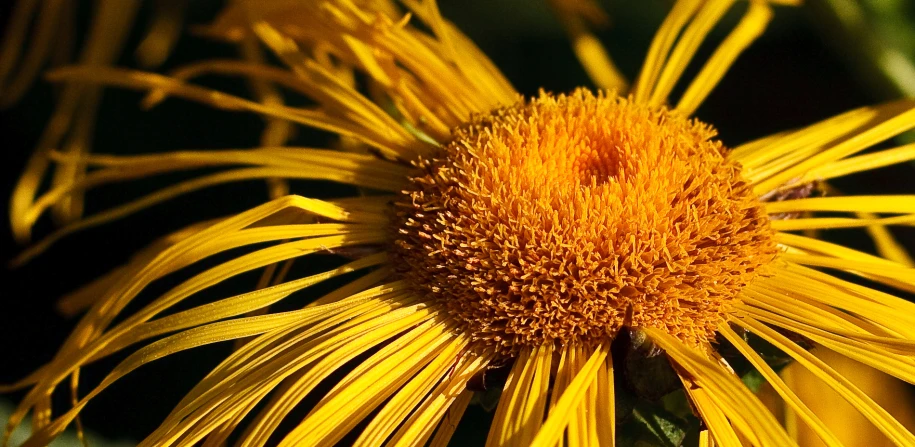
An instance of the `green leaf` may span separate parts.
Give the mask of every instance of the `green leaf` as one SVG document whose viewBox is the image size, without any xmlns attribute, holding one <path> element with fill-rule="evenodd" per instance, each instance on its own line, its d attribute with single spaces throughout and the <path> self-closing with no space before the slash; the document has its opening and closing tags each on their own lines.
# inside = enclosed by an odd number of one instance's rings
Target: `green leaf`
<svg viewBox="0 0 915 447">
<path fill-rule="evenodd" d="M 632 413 L 632 419 L 620 427 L 617 445 L 621 447 L 680 447 L 692 432 L 698 433 L 699 422 L 695 417 L 682 418 L 668 411 L 659 405 L 655 405 L 642 401 L 637 404 Z"/>
</svg>

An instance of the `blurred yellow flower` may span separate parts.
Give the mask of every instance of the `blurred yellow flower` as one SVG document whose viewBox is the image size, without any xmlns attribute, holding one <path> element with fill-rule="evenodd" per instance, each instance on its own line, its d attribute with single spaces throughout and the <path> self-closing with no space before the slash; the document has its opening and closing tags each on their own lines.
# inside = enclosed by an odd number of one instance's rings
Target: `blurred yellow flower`
<svg viewBox="0 0 915 447">
<path fill-rule="evenodd" d="M 836 392 L 820 385 L 820 380 L 806 370 L 790 364 L 783 373 L 787 383 L 801 398 L 805 400 L 827 425 L 833 427 L 838 438 L 848 447 L 862 447 L 891 446 L 895 444 L 885 437 L 860 413 Z M 858 386 L 869 396 L 886 409 L 911 431 L 915 426 L 915 408 L 912 404 L 912 392 L 906 384 L 876 370 L 833 351 L 824 349 L 818 349 L 813 352 L 822 360 Z M 812 446 L 826 445 L 810 430 L 802 424 L 798 424 L 793 414 L 789 411 L 786 418 L 796 431 L 799 445 Z"/>
<path fill-rule="evenodd" d="M 803 235 L 797 231 L 911 225 L 915 220 L 915 196 L 812 196 L 822 181 L 915 159 L 915 145 L 859 153 L 915 126 L 915 100 L 857 109 L 813 125 L 727 149 L 709 125 L 689 118 L 739 55 L 763 30 L 771 17 L 770 1 L 754 0 L 744 4 L 742 18 L 673 103 L 669 97 L 702 42 L 735 0 L 679 0 L 660 27 L 632 89 L 592 93 L 584 89 L 523 99 L 470 40 L 441 16 L 435 1 L 404 1 L 408 14 L 387 0 L 233 1 L 204 32 L 247 47 L 244 59 L 202 61 L 167 76 L 95 65 L 58 69 L 49 76 L 68 85 L 111 85 L 148 91 L 147 106 L 172 96 L 339 133 L 347 150 L 284 147 L 288 126 L 268 127 L 263 148 L 121 156 L 48 151 L 47 157 L 59 166 L 88 165 L 88 173 L 37 195 L 45 169 L 27 169 L 13 202 L 13 229 L 23 241 L 44 211 L 87 189 L 166 172 L 221 167 L 222 171 L 179 183 L 111 210 L 73 221 L 25 254 L 30 257 L 64 234 L 111 220 L 194 189 L 246 179 L 324 179 L 362 187 L 367 194 L 329 201 L 287 195 L 235 216 L 194 225 L 151 246 L 127 265 L 64 300 L 69 311 L 89 310 L 54 359 L 30 376 L 1 390 L 30 389 L 9 422 L 8 432 L 32 411 L 36 431 L 26 445 L 43 445 L 63 431 L 95 396 L 134 369 L 170 354 L 221 341 L 251 337 L 196 386 L 141 445 L 218 445 L 234 434 L 239 445 L 334 445 L 366 419 L 355 445 L 446 445 L 479 382 L 494 368 L 511 366 L 487 441 L 491 445 L 614 445 L 615 439 L 613 342 L 621 333 L 646 339 L 668 358 L 703 425 L 699 445 L 791 445 L 796 442 L 715 350 L 719 342 L 732 344 L 768 382 L 792 413 L 828 445 L 840 445 L 833 432 L 749 345 L 748 334 L 768 342 L 837 393 L 897 445 L 915 445 L 915 436 L 856 386 L 805 349 L 801 338 L 915 384 L 915 304 L 821 271 L 835 270 L 908 291 L 915 291 L 915 270 L 901 263 Z M 51 393 L 92 361 L 163 335 L 130 354 L 110 375 L 63 414 L 51 415 Z M 150 283 L 211 256 L 245 246 L 250 251 L 194 275 L 129 316 L 123 311 Z M 192 295 L 243 272 L 270 268 L 259 290 L 171 313 L 166 312 Z M 300 310 L 269 313 L 268 306 L 321 281 L 358 271 L 364 275 Z M 353 258 L 347 265 L 285 282 L 282 264 L 327 251 Z M 261 86 L 254 101 L 191 84 L 192 77 L 213 73 L 246 77 Z M 288 433 L 275 430 L 309 396 L 318 401 Z M 310 107 L 285 106 L 277 86 L 312 99 Z M 264 63 L 258 43 L 284 63 L 282 68 Z M 876 233 L 882 247 L 895 247 L 888 232 Z M 330 376 L 336 382 L 329 391 L 315 391 Z"/>
</svg>

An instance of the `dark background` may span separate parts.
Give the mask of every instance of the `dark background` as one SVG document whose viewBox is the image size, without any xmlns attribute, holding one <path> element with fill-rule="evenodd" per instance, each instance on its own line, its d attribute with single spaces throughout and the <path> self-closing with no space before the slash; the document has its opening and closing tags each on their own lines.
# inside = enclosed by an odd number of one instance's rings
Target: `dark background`
<svg viewBox="0 0 915 447">
<path fill-rule="evenodd" d="M 75 322 L 60 316 L 53 309 L 56 298 L 127 260 L 129 255 L 156 237 L 203 218 L 220 216 L 262 203 L 267 194 L 263 182 L 248 182 L 210 189 L 184 196 L 113 223 L 66 238 L 33 262 L 17 269 L 0 268 L 0 384 L 15 381 L 50 359 Z M 807 11 L 778 8 L 773 26 L 738 61 L 696 115 L 717 127 L 725 144 L 733 145 L 777 131 L 801 126 L 859 106 L 889 99 L 862 87 L 866 82 L 853 76 L 846 63 L 817 29 Z M 482 47 L 523 94 L 535 94 L 540 87 L 560 93 L 590 83 L 569 48 L 569 44 L 542 1 L 497 1 L 444 2 L 441 10 Z M 256 147 L 263 123 L 256 115 L 220 112 L 189 102 L 172 99 L 149 111 L 138 110 L 139 93 L 107 90 L 95 133 L 95 153 L 139 153 L 183 149 Z M 83 422 L 110 439 L 141 439 L 201 377 L 227 353 L 228 346 L 215 346 L 171 356 L 139 369 L 94 400 L 83 413 Z M 0 222 L 8 222 L 6 201 L 52 109 L 54 86 L 40 80 L 22 102 L 0 114 L 2 149 L 0 196 L 4 198 Z M 666 6 L 664 1 L 632 2 L 620 0 L 609 4 L 613 25 L 599 34 L 629 79 L 634 78 Z M 914 193 L 911 166 L 902 166 L 843 181 L 839 187 L 857 193 Z M 233 48 L 186 34 L 162 69 L 167 70 L 205 57 L 233 57 Z M 181 177 L 177 176 L 101 190 L 87 197 L 89 214 Z M 321 183 L 300 183 L 293 192 L 322 198 L 349 193 L 348 189 Z M 84 392 L 123 357 L 115 356 L 83 371 Z M 217 1 L 194 1 L 189 22 L 206 23 L 218 9 Z M 22 249 L 10 237 L 7 223 L 0 232 L 0 258 L 6 262 Z M 242 93 L 246 85 L 236 80 L 204 78 L 206 85 Z M 867 239 L 851 231 L 830 235 L 854 247 L 870 249 Z M 135 67 L 132 51 L 142 33 L 134 32 L 119 63 Z M 320 144 L 323 135 L 301 130 L 295 144 Z M 474 409 L 464 424 L 482 423 L 489 415 Z M 34 232 L 39 236 L 49 233 L 52 223 L 44 218 Z M 908 247 L 915 247 L 912 231 L 901 234 Z M 10 5 L 4 1 L 0 13 L 6 21 Z M 78 29 L 85 29 L 87 17 L 84 13 Z M 256 275 L 241 280 L 253 286 Z M 1 397 L 15 402 L 22 394 Z M 704 46 L 698 60 L 712 49 Z M 720 42 L 720 32 L 711 40 Z"/>
</svg>

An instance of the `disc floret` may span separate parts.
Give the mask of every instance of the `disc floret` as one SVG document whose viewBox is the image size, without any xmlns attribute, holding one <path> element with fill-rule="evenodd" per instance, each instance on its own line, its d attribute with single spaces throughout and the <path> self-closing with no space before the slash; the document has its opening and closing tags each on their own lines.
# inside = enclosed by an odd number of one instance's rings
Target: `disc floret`
<svg viewBox="0 0 915 447">
<path fill-rule="evenodd" d="M 741 175 L 740 165 L 725 158 L 727 151 L 710 126 L 666 109 L 655 109 L 613 95 L 593 94 L 581 88 L 568 96 L 547 94 L 481 115 L 453 131 L 453 139 L 433 157 L 417 161 L 421 170 L 398 203 L 396 254 L 401 272 L 421 293 L 439 302 L 475 341 L 509 355 L 521 348 L 552 341 L 588 343 L 614 336 L 623 327 L 658 327 L 695 346 L 710 339 L 742 289 L 777 252 L 765 210 Z"/>
</svg>

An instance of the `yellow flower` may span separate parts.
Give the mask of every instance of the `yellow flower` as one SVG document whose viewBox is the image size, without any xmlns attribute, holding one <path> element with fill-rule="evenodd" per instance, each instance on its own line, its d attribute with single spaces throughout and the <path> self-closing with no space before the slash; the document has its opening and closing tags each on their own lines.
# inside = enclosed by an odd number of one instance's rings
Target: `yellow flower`
<svg viewBox="0 0 915 447">
<path fill-rule="evenodd" d="M 840 395 L 830 389 L 820 386 L 820 380 L 814 375 L 804 369 L 792 364 L 782 371 L 783 379 L 811 408 L 826 424 L 832 427 L 838 438 L 848 447 L 894 446 L 894 444 L 887 439 Z M 855 361 L 836 352 L 824 349 L 818 349 L 814 352 L 820 359 L 857 385 L 869 396 L 880 404 L 911 430 L 915 425 L 915 408 L 912 404 L 909 385 Z M 813 432 L 798 421 L 789 410 L 785 412 L 786 422 L 789 432 L 796 431 L 799 445 L 817 446 L 822 444 Z"/>
<path fill-rule="evenodd" d="M 789 409 L 829 446 L 840 442 L 748 343 L 747 333 L 772 345 L 835 391 L 897 445 L 915 445 L 915 436 L 847 379 L 807 351 L 801 338 L 915 384 L 915 304 L 821 271 L 838 271 L 911 292 L 915 290 L 915 270 L 888 258 L 903 255 L 884 227 L 915 223 L 915 196 L 812 196 L 825 180 L 915 159 L 915 145 L 859 153 L 915 126 L 915 100 L 854 110 L 814 125 L 726 148 L 708 125 L 689 118 L 743 49 L 759 35 L 771 17 L 770 1 L 754 0 L 745 5 L 743 17 L 674 103 L 668 99 L 700 45 L 734 0 L 678 0 L 658 31 L 632 89 L 521 98 L 483 54 L 440 14 L 434 1 L 404 1 L 412 16 L 385 0 L 233 2 L 205 32 L 249 48 L 243 61 L 204 61 L 167 76 L 98 66 L 66 68 L 51 73 L 54 80 L 150 90 L 147 106 L 173 95 L 228 110 L 255 112 L 277 123 L 292 122 L 340 134 L 344 150 L 283 147 L 289 127 L 269 126 L 263 148 L 125 156 L 49 154 L 61 166 L 92 165 L 87 175 L 35 196 L 43 171 L 28 170 L 15 199 L 13 230 L 23 240 L 46 209 L 88 188 L 171 171 L 215 167 L 227 169 L 184 182 L 66 226 L 25 254 L 30 257 L 64 234 L 102 223 L 191 190 L 246 179 L 322 179 L 363 187 L 364 195 L 329 201 L 287 195 L 230 218 L 193 225 L 149 247 L 127 265 L 64 300 L 70 311 L 89 310 L 54 359 L 29 377 L 0 391 L 30 388 L 9 424 L 13 429 L 31 410 L 36 430 L 26 445 L 42 445 L 61 432 L 97 394 L 136 368 L 170 354 L 221 341 L 248 338 L 189 393 L 142 445 L 220 443 L 237 433 L 239 444 L 334 445 L 366 419 L 356 445 L 445 445 L 486 372 L 511 365 L 487 440 L 490 445 L 613 445 L 615 436 L 613 343 L 621 333 L 658 348 L 669 361 L 704 424 L 699 445 L 792 445 L 794 440 L 734 372 L 715 346 L 730 343 L 768 382 Z M 89 362 L 154 338 L 115 367 L 109 376 L 61 415 L 51 415 L 51 394 Z M 248 252 L 196 274 L 131 315 L 123 311 L 150 283 L 209 257 L 246 246 Z M 262 289 L 168 314 L 186 298 L 239 274 L 267 267 Z M 795 232 L 839 228 L 870 228 L 886 257 L 878 257 Z M 354 272 L 363 276 L 298 311 L 264 313 L 272 304 L 320 282 Z M 349 264 L 288 282 L 278 264 L 328 251 L 353 258 Z M 189 84 L 192 77 L 213 73 L 244 76 L 260 87 L 255 101 Z M 290 431 L 277 435 L 274 430 L 307 398 L 317 401 Z M 274 89 L 278 86 L 312 99 L 313 107 L 288 107 Z M 281 69 L 261 62 L 257 40 L 286 65 Z M 329 379 L 331 390 L 316 391 Z"/>
</svg>

